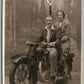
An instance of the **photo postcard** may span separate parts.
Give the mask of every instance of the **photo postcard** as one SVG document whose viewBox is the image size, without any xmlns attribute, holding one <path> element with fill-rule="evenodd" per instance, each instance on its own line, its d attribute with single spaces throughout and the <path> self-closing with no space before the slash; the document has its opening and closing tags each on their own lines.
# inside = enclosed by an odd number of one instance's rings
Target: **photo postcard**
<svg viewBox="0 0 84 84">
<path fill-rule="evenodd" d="M 3 66 L 2 64 L 3 72 L 3 84 L 52 84 L 82 84 L 81 80 L 82 80 L 81 76 L 82 72 L 81 68 L 82 60 L 82 49 L 81 45 L 82 35 L 82 0 L 2 0 L 3 4 L 3 8 L 2 13 L 3 11 L 2 17 L 3 15 L 2 21 L 3 25 L 2 26 L 2 52 Z"/>
</svg>

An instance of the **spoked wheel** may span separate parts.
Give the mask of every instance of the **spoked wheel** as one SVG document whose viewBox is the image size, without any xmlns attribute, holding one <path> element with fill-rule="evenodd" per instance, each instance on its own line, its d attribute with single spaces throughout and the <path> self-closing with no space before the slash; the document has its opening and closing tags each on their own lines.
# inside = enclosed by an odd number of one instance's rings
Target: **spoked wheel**
<svg viewBox="0 0 84 84">
<path fill-rule="evenodd" d="M 18 64 L 12 64 L 12 65 L 9 77 L 10 83 L 11 84 L 29 84 L 29 70 L 28 63 L 25 61 L 21 61 L 21 62 L 16 63 Z"/>
</svg>

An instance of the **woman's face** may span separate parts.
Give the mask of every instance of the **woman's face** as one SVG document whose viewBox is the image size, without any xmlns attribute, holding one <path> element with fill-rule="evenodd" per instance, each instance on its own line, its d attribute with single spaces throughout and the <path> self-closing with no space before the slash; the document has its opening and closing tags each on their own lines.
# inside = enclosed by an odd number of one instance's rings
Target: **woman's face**
<svg viewBox="0 0 84 84">
<path fill-rule="evenodd" d="M 58 12 L 58 15 L 57 13 L 59 21 L 62 21 L 63 19 L 63 13 L 62 12 Z"/>
</svg>

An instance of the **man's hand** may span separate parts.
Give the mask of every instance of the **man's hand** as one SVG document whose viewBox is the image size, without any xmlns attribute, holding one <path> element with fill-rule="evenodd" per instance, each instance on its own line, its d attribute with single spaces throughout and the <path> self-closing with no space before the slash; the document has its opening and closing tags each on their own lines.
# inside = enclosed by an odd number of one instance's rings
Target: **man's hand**
<svg viewBox="0 0 84 84">
<path fill-rule="evenodd" d="M 51 42 L 47 44 L 50 46 L 55 46 L 55 42 Z"/>
<path fill-rule="evenodd" d="M 48 43 L 44 42 L 41 42 L 41 44 L 46 45 Z"/>
<path fill-rule="evenodd" d="M 30 42 L 31 41 L 26 41 L 25 45 L 26 44 L 27 46 Z"/>
<path fill-rule="evenodd" d="M 55 46 L 55 42 L 45 43 L 47 42 L 41 42 L 41 44 L 50 46 L 52 46 L 50 47 Z"/>
</svg>

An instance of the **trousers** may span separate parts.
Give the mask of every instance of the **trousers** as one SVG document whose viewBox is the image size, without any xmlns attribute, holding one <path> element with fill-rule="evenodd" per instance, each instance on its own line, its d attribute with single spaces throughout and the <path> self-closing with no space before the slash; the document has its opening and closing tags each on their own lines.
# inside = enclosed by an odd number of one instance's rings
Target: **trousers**
<svg viewBox="0 0 84 84">
<path fill-rule="evenodd" d="M 49 53 L 49 57 L 50 69 L 50 76 L 53 76 L 51 77 L 56 76 L 57 70 L 57 50 L 54 48 L 46 48 L 46 49 Z M 40 46 L 37 48 L 37 51 L 39 54 L 39 56 L 44 55 L 43 50 L 45 53 L 45 51 L 44 47 Z M 41 53 L 39 53 L 39 52 L 40 52 Z"/>
<path fill-rule="evenodd" d="M 66 42 L 61 44 L 62 48 L 62 51 L 61 60 L 64 61 L 64 70 L 67 75 L 68 73 L 69 67 L 66 61 L 66 57 L 67 58 L 70 51 L 71 44 L 70 41 L 66 41 Z"/>
</svg>

